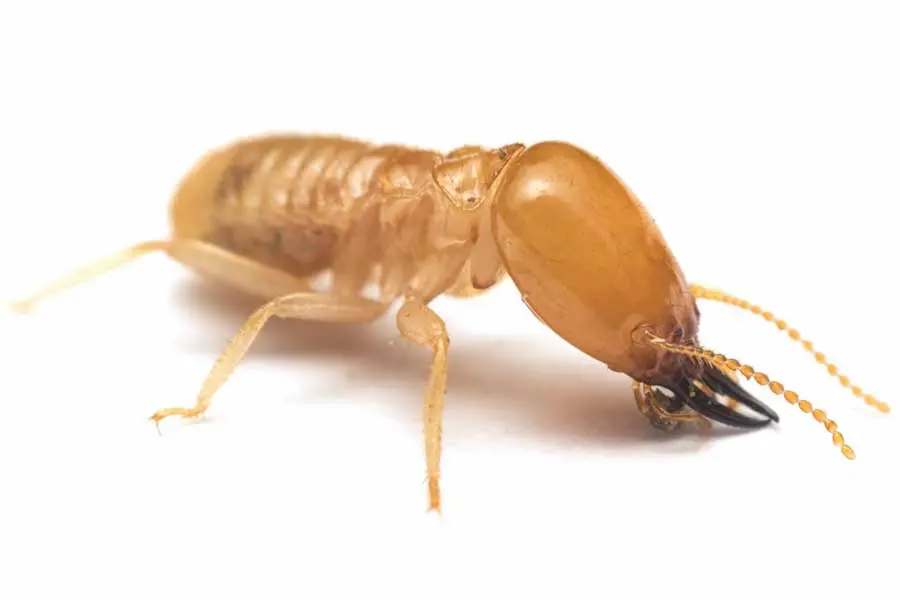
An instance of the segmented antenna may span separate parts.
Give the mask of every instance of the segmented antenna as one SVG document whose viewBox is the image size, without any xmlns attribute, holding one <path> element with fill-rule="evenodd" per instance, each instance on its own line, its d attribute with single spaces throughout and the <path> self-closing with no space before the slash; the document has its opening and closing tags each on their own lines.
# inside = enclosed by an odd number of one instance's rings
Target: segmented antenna
<svg viewBox="0 0 900 600">
<path fill-rule="evenodd" d="M 844 457 L 851 460 L 856 458 L 854 450 L 844 442 L 844 437 L 839 431 L 836 422 L 828 418 L 825 412 L 816 408 L 808 401 L 800 398 L 796 392 L 786 389 L 784 385 L 771 379 L 765 374 L 756 370 L 751 366 L 743 364 L 736 360 L 702 347 L 685 345 L 669 342 L 647 331 L 646 338 L 650 344 L 670 352 L 687 356 L 706 362 L 718 367 L 738 372 L 748 380 L 752 380 L 761 386 L 766 387 L 777 396 L 783 396 L 788 403 L 795 404 L 805 413 L 811 414 L 815 420 L 823 424 L 826 430 L 832 434 L 832 442 L 839 447 Z"/>
<path fill-rule="evenodd" d="M 883 413 L 887 413 L 891 410 L 888 404 L 879 400 L 872 395 L 864 392 L 860 387 L 852 383 L 848 377 L 840 373 L 836 365 L 828 361 L 824 354 L 816 350 L 811 342 L 803 338 L 797 330 L 789 326 L 787 322 L 764 310 L 760 307 L 740 298 L 719 290 L 715 290 L 699 285 L 690 285 L 691 293 L 696 297 L 719 302 L 735 306 L 753 313 L 772 323 L 780 330 L 784 331 L 792 340 L 797 341 L 809 352 L 815 357 L 816 362 L 824 366 L 830 375 L 838 379 L 842 386 L 849 389 L 854 396 L 862 399 L 867 405 L 872 406 Z"/>
</svg>

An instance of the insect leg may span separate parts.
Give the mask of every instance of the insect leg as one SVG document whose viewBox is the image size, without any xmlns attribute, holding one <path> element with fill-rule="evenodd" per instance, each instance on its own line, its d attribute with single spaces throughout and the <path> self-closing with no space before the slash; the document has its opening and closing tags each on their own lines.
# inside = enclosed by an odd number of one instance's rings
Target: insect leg
<svg viewBox="0 0 900 600">
<path fill-rule="evenodd" d="M 40 302 L 96 277 L 122 266 L 150 253 L 159 251 L 164 252 L 177 261 L 211 278 L 253 294 L 261 294 L 267 297 L 275 297 L 297 291 L 311 291 L 308 282 L 285 273 L 262 265 L 248 258 L 237 255 L 212 244 L 197 240 L 177 239 L 147 241 L 95 261 L 59 278 L 32 295 L 9 305 L 13 311 L 26 312 Z"/>
<path fill-rule="evenodd" d="M 171 242 L 167 240 L 154 240 L 140 243 L 81 267 L 53 281 L 30 296 L 10 304 L 12 310 L 20 312 L 26 312 L 32 309 L 37 304 L 68 289 L 78 285 L 88 280 L 103 274 L 150 253 L 166 250 Z"/>
<path fill-rule="evenodd" d="M 417 344 L 431 349 L 433 353 L 430 376 L 425 397 L 424 411 L 425 449 L 428 478 L 429 500 L 429 510 L 440 511 L 440 494 L 439 477 L 441 454 L 442 421 L 447 375 L 447 366 L 449 339 L 445 324 L 441 318 L 423 302 L 417 299 L 409 299 L 401 307 L 397 315 L 397 325 L 402 335 L 407 339 Z"/>
<path fill-rule="evenodd" d="M 440 511 L 440 491 L 439 478 L 441 455 L 443 409 L 447 379 L 449 339 L 445 323 L 428 305 L 438 294 L 448 289 L 457 278 L 471 250 L 471 245 L 467 243 L 455 246 L 449 246 L 420 265 L 417 273 L 412 277 L 404 294 L 405 301 L 397 313 L 397 326 L 402 336 L 409 341 L 430 349 L 433 355 L 423 411 L 425 440 L 425 448 L 429 495 L 429 510 Z"/>
<path fill-rule="evenodd" d="M 243 325 L 217 360 L 203 384 L 193 407 L 189 408 L 176 407 L 159 410 L 150 417 L 157 423 L 168 416 L 197 417 L 203 414 L 209 407 L 213 396 L 234 371 L 269 318 L 276 317 L 335 323 L 364 322 L 375 320 L 385 312 L 389 305 L 362 298 L 344 298 L 327 293 L 313 292 L 300 292 L 279 297 L 265 304 L 255 311 Z"/>
</svg>

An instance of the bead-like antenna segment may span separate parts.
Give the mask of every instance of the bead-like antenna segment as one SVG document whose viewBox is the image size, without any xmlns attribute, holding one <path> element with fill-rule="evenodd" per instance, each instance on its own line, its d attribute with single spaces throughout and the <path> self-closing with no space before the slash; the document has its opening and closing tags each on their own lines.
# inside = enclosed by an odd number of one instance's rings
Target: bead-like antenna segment
<svg viewBox="0 0 900 600">
<path fill-rule="evenodd" d="M 765 374 L 732 358 L 714 352 L 706 348 L 669 342 L 647 331 L 646 336 L 647 341 L 652 345 L 670 352 L 686 356 L 712 364 L 713 366 L 738 372 L 748 380 L 752 380 L 761 386 L 766 387 L 777 396 L 783 396 L 788 403 L 795 404 L 805 413 L 811 414 L 815 420 L 823 424 L 826 430 L 832 434 L 832 442 L 839 447 L 844 457 L 851 460 L 856 458 L 854 450 L 844 442 L 844 437 L 839 431 L 836 422 L 828 418 L 825 412 L 814 407 L 811 402 L 800 398 L 796 392 L 786 389 L 784 385 L 771 379 Z"/>
<path fill-rule="evenodd" d="M 840 373 L 836 365 L 828 361 L 825 355 L 814 348 L 812 342 L 803 338 L 797 330 L 789 326 L 786 321 L 777 317 L 770 312 L 745 300 L 719 290 L 710 289 L 703 286 L 694 284 L 690 286 L 691 293 L 696 297 L 735 306 L 753 313 L 772 323 L 780 330 L 786 332 L 791 339 L 798 342 L 815 357 L 816 362 L 824 366 L 830 375 L 838 379 L 842 386 L 849 389 L 854 396 L 862 399 L 867 405 L 872 406 L 883 413 L 887 413 L 891 410 L 888 404 L 879 400 L 872 395 L 865 392 L 845 375 Z"/>
</svg>

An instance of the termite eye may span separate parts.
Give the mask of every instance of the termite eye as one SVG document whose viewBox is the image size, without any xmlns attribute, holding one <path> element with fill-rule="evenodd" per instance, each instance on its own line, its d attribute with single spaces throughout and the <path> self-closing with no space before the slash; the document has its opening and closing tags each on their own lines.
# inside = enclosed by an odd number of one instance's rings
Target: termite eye
<svg viewBox="0 0 900 600">
<path fill-rule="evenodd" d="M 477 200 L 474 196 L 470 196 L 465 199 L 466 204 L 470 205 L 474 205 L 477 201 Z"/>
<path fill-rule="evenodd" d="M 507 152 L 504 150 L 499 150 L 498 155 L 499 159 L 502 160 L 506 160 L 507 158 Z"/>
<path fill-rule="evenodd" d="M 677 326 L 673 331 L 673 335 L 675 340 L 681 341 L 683 339 L 684 333 L 684 328 L 680 326 Z"/>
</svg>

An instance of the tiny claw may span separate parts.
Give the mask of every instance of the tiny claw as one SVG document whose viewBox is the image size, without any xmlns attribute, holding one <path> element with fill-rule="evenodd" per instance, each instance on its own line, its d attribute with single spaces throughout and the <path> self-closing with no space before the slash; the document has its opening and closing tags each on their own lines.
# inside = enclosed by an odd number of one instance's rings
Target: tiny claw
<svg viewBox="0 0 900 600">
<path fill-rule="evenodd" d="M 162 436 L 161 431 L 160 425 L 160 421 L 166 416 L 161 414 L 160 415 L 161 411 L 159 411 L 150 416 L 148 420 L 153 422 L 159 435 Z"/>
<path fill-rule="evenodd" d="M 157 430 L 161 436 L 161 432 L 159 423 L 164 419 L 171 416 L 179 416 L 186 418 L 198 417 L 203 414 L 204 410 L 195 408 L 191 409 L 179 408 L 160 409 L 148 418 L 155 423 Z"/>
</svg>

